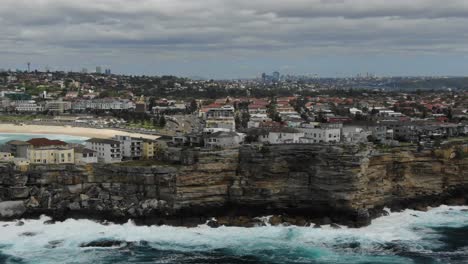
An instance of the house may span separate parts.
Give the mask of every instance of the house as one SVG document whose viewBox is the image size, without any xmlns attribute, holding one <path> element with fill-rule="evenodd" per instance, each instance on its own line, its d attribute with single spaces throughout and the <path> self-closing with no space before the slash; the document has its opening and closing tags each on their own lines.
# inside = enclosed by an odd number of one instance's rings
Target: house
<svg viewBox="0 0 468 264">
<path fill-rule="evenodd" d="M 263 134 L 259 136 L 258 140 L 261 142 L 265 143 L 274 144 L 281 144 L 300 143 L 300 138 L 304 137 L 304 133 L 296 129 L 285 127 L 281 127 L 279 128 L 275 128 L 265 129 Z"/>
<path fill-rule="evenodd" d="M 218 147 L 220 148 L 233 147 L 237 147 L 243 142 L 245 135 L 241 133 L 233 132 L 227 132 L 221 131 L 211 134 L 207 135 L 205 138 L 205 147 L 210 148 L 214 148 Z"/>
<path fill-rule="evenodd" d="M 122 158 L 120 142 L 116 140 L 92 138 L 86 141 L 85 144 L 86 148 L 96 151 L 98 158 L 98 162 L 107 163 L 114 163 L 121 162 Z"/>
<path fill-rule="evenodd" d="M 74 164 L 74 149 L 65 142 L 58 140 L 52 140 L 45 138 L 34 138 L 27 141 L 30 145 L 27 151 L 27 158 L 31 163 L 48 164 Z"/>
<path fill-rule="evenodd" d="M 2 147 L 2 151 L 5 152 L 11 153 L 14 157 L 21 158 L 26 158 L 27 156 L 27 151 L 31 146 L 31 144 L 25 141 L 16 140 L 12 140 L 5 143 Z"/>
<path fill-rule="evenodd" d="M 75 164 L 89 164 L 98 163 L 98 155 L 97 151 L 92 150 L 80 145 L 81 146 L 78 146 L 74 147 L 75 157 Z"/>
<path fill-rule="evenodd" d="M 341 130 L 342 124 L 331 124 L 327 125 L 323 124 L 309 123 L 311 124 L 302 124 L 301 127 L 297 128 L 300 131 L 304 133 L 304 135 L 300 142 L 307 143 L 337 143 L 341 141 Z"/>
<path fill-rule="evenodd" d="M 7 152 L 0 152 L 0 161 L 11 161 L 15 158 L 14 157 L 11 153 Z"/>
<path fill-rule="evenodd" d="M 205 118 L 205 128 L 223 128 L 228 129 L 231 131 L 235 131 L 235 110 L 233 106 L 229 105 L 220 106 L 215 104 L 202 108 L 201 112 L 201 116 Z"/>
<path fill-rule="evenodd" d="M 343 142 L 350 143 L 363 143 L 368 142 L 368 138 L 372 133 L 368 131 L 361 127 L 351 126 L 344 126 L 341 130 L 341 139 Z"/>
</svg>

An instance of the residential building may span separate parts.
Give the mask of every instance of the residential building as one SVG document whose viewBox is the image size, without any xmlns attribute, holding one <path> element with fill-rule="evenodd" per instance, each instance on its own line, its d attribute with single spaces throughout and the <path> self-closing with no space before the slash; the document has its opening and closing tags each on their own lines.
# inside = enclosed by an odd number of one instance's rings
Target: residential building
<svg viewBox="0 0 468 264">
<path fill-rule="evenodd" d="M 73 164 L 75 159 L 74 158 L 74 149 L 65 142 L 58 140 L 52 140 L 45 138 L 34 138 L 28 141 L 27 141 L 30 145 L 27 151 L 27 158 L 31 163 L 50 164 Z"/>
<path fill-rule="evenodd" d="M 11 153 L 14 157 L 21 158 L 26 158 L 28 149 L 31 147 L 31 144 L 25 141 L 16 140 L 12 140 L 5 143 L 2 147 L 2 151 L 5 152 Z"/>
<path fill-rule="evenodd" d="M 0 152 L 0 161 L 11 161 L 15 158 L 14 157 L 11 153 L 7 152 Z"/>
<path fill-rule="evenodd" d="M 43 107 L 39 105 L 33 100 L 28 100 L 26 101 L 16 101 L 12 102 L 12 105 L 16 111 L 21 112 L 33 112 L 31 113 L 39 112 L 43 110 Z"/>
<path fill-rule="evenodd" d="M 75 156 L 75 164 L 89 164 L 98 163 L 98 152 L 87 148 L 83 146 L 78 146 L 74 148 Z"/>
<path fill-rule="evenodd" d="M 142 157 L 143 151 L 143 142 L 144 142 L 142 138 L 133 138 L 135 137 L 117 135 L 113 138 L 120 142 L 120 146 L 122 158 L 126 159 L 135 160 L 139 159 Z"/>
<path fill-rule="evenodd" d="M 300 143 L 300 138 L 304 137 L 304 133 L 296 129 L 285 127 L 281 127 L 283 128 L 273 128 L 264 130 L 264 133 L 261 134 L 258 139 L 260 142 L 272 144 L 285 144 Z"/>
<path fill-rule="evenodd" d="M 305 143 L 336 143 L 340 142 L 341 138 L 341 124 L 330 125 L 311 123 L 313 124 L 302 124 L 302 126 L 296 129 L 304 133 L 304 138 L 300 140 Z"/>
<path fill-rule="evenodd" d="M 147 139 L 143 139 L 142 152 L 142 158 L 145 159 L 152 159 L 155 157 L 156 147 L 155 141 Z"/>
<path fill-rule="evenodd" d="M 206 125 L 204 126 L 207 128 L 223 128 L 228 129 L 231 131 L 235 131 L 235 112 L 234 107 L 229 105 L 223 106 L 215 106 L 207 107 L 202 110 Z"/>
<path fill-rule="evenodd" d="M 121 151 L 120 142 L 116 140 L 92 138 L 86 141 L 85 144 L 86 148 L 96 151 L 98 157 L 98 161 L 104 163 L 114 163 L 122 161 L 122 156 Z"/>
<path fill-rule="evenodd" d="M 63 113 L 66 111 L 69 111 L 71 108 L 71 102 L 58 100 L 54 100 L 52 101 L 47 101 L 45 104 L 45 105 L 44 109 L 50 111 L 50 112 Z"/>
<path fill-rule="evenodd" d="M 245 136 L 241 133 L 233 132 L 232 131 L 228 132 L 221 131 L 211 134 L 207 135 L 205 139 L 205 147 L 210 148 L 214 148 L 219 147 L 217 148 L 238 147 L 243 141 Z"/>
</svg>

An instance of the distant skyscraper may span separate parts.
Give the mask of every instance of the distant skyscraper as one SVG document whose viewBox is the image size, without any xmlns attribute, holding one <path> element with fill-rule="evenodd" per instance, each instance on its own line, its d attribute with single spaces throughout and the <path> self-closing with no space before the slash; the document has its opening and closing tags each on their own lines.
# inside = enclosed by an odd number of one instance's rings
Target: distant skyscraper
<svg viewBox="0 0 468 264">
<path fill-rule="evenodd" d="M 97 74 L 101 74 L 102 72 L 102 68 L 99 66 L 96 67 L 96 72 Z"/>
<path fill-rule="evenodd" d="M 88 69 L 86 68 L 82 68 L 82 71 L 81 72 L 85 74 L 88 73 Z"/>
<path fill-rule="evenodd" d="M 105 74 L 107 75 L 111 75 L 111 69 L 105 69 Z"/>
<path fill-rule="evenodd" d="M 30 72 L 30 68 L 31 64 L 32 63 L 28 62 L 27 63 L 28 72 Z"/>
<path fill-rule="evenodd" d="M 280 80 L 280 73 L 276 71 L 275 72 L 274 71 L 272 75 L 273 81 L 274 81 L 276 82 Z"/>
</svg>

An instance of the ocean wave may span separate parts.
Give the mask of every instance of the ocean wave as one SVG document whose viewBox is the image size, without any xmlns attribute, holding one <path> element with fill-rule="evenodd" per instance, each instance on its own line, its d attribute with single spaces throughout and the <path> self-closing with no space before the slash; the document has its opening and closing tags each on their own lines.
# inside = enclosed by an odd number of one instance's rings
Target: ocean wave
<svg viewBox="0 0 468 264">
<path fill-rule="evenodd" d="M 237 260 L 246 263 L 383 263 L 410 263 L 420 259 L 424 263 L 439 263 L 436 259 L 450 258 L 454 264 L 468 256 L 467 243 L 458 237 L 452 237 L 459 230 L 465 230 L 468 223 L 468 207 L 454 207 L 442 206 L 425 212 L 406 210 L 375 219 L 371 225 L 363 228 L 347 228 L 335 229 L 329 226 L 324 226 L 320 229 L 309 227 L 281 226 L 277 227 L 269 226 L 251 228 L 229 227 L 211 228 L 205 225 L 194 228 L 163 226 L 137 226 L 130 221 L 122 225 L 113 224 L 105 225 L 88 220 L 68 220 L 50 225 L 43 224 L 50 218 L 42 217 L 37 220 L 23 220 L 24 225 L 18 227 L 15 222 L 0 222 L 0 251 L 3 257 L 8 256 L 12 259 L 12 264 L 21 259 L 22 263 L 65 263 L 63 258 L 70 259 L 71 263 L 86 263 L 93 260 L 114 258 L 116 254 L 122 257 L 116 263 L 124 258 L 128 261 L 123 263 L 142 263 L 142 259 L 153 258 L 153 263 L 197 263 L 233 263 Z M 82 246 L 94 241 L 107 241 L 111 247 L 98 247 L 99 243 L 94 243 L 92 247 Z M 456 242 L 450 243 L 451 237 Z"/>
</svg>

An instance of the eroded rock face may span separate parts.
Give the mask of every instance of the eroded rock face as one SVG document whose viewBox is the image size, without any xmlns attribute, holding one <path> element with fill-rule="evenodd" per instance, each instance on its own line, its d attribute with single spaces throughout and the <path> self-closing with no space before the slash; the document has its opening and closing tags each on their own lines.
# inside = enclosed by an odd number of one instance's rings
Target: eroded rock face
<svg viewBox="0 0 468 264">
<path fill-rule="evenodd" d="M 412 150 L 381 154 L 370 146 L 343 146 L 295 144 L 294 145 L 244 146 L 238 150 L 199 152 L 181 166 L 127 167 L 109 165 L 63 166 L 34 165 L 28 172 L 18 172 L 9 164 L 0 163 L 0 201 L 10 201 L 0 203 L 0 218 L 18 218 L 22 216 L 35 216 L 46 213 L 58 221 L 67 217 L 84 217 L 115 221 L 126 221 L 130 218 L 145 224 L 200 225 L 215 216 L 219 225 L 257 226 L 265 224 L 254 217 L 272 215 L 273 224 L 289 224 L 307 226 L 311 223 L 322 224 L 338 223 L 353 226 L 367 225 L 373 217 L 383 214 L 382 207 L 389 206 L 396 210 L 411 207 L 419 210 L 445 202 L 452 204 L 465 204 L 467 196 L 463 191 L 468 189 L 468 159 L 459 159 L 439 157 L 430 152 L 419 152 Z"/>
</svg>

